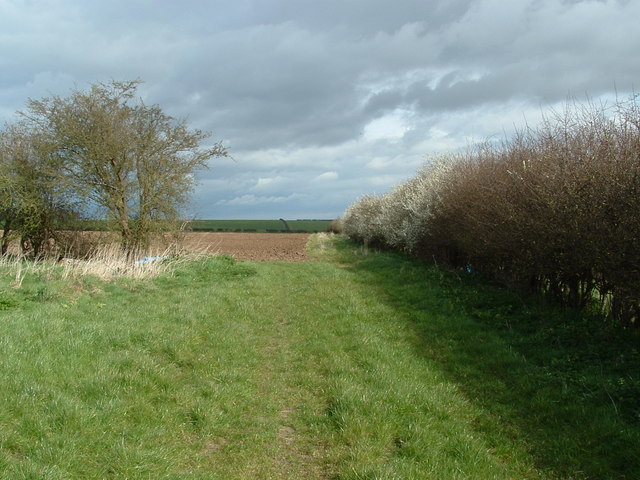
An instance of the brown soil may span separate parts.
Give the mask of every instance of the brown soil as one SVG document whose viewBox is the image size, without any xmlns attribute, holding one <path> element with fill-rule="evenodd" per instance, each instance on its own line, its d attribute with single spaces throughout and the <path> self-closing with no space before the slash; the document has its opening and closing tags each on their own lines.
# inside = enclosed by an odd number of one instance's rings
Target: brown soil
<svg viewBox="0 0 640 480">
<path fill-rule="evenodd" d="M 188 232 L 180 245 L 189 251 L 198 252 L 206 252 L 214 254 L 228 254 L 241 261 L 247 260 L 256 261 L 302 261 L 307 259 L 305 251 L 310 234 L 290 233 L 279 234 L 275 233 L 226 233 Z M 102 244 L 112 241 L 111 234 L 104 232 L 84 232 L 84 235 L 89 236 L 92 240 Z M 10 253 L 18 253 L 18 247 L 15 241 L 10 246 Z M 154 253 L 161 253 L 165 246 L 154 248 Z"/>
<path fill-rule="evenodd" d="M 302 261 L 307 259 L 305 251 L 310 234 L 242 233 L 202 233 L 191 232 L 186 234 L 183 245 L 188 250 L 200 252 L 227 254 L 238 260 L 265 261 L 277 260 L 284 261 Z"/>
</svg>

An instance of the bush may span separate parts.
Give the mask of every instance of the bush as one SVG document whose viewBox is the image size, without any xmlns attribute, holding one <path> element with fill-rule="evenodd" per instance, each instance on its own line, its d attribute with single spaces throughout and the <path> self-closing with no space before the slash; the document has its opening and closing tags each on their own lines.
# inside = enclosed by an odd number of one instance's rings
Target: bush
<svg viewBox="0 0 640 480">
<path fill-rule="evenodd" d="M 432 166 L 423 168 L 416 176 L 381 197 L 366 196 L 347 209 L 343 218 L 345 233 L 356 240 L 368 243 L 374 242 L 421 256 L 438 258 L 457 266 L 478 270 L 516 288 L 547 293 L 573 307 L 596 309 L 628 325 L 637 325 L 640 318 L 640 154 L 640 107 L 635 96 L 612 107 L 570 104 L 563 112 L 550 114 L 539 127 L 526 129 L 501 144 L 485 144 L 461 154 L 451 155 Z"/>
<path fill-rule="evenodd" d="M 339 234 L 343 232 L 343 224 L 342 219 L 335 219 L 333 220 L 332 220 L 327 228 L 327 232 L 337 234 Z"/>
<path fill-rule="evenodd" d="M 363 243 L 366 245 L 382 243 L 381 220 L 382 202 L 381 198 L 375 195 L 365 195 L 347 209 L 342 218 L 343 222 L 344 233 L 355 240 Z"/>
</svg>

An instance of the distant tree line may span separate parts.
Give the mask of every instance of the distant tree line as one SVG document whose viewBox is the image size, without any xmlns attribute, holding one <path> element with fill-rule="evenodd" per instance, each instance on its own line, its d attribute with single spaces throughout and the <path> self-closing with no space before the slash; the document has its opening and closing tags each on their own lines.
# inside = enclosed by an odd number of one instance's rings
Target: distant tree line
<svg viewBox="0 0 640 480">
<path fill-rule="evenodd" d="M 488 143 L 463 153 L 447 155 L 420 170 L 414 177 L 382 196 L 367 195 L 348 208 L 342 218 L 344 232 L 354 239 L 368 244 L 400 249 L 422 257 L 488 275 L 520 290 L 544 292 L 573 307 L 602 313 L 627 325 L 640 326 L 640 107 L 636 96 L 609 106 L 569 104 L 564 111 L 548 114 L 540 126 L 523 130 L 500 144 Z"/>
<path fill-rule="evenodd" d="M 205 168 L 209 159 L 228 155 L 227 149 L 218 142 L 207 149 L 200 146 L 210 135 L 199 130 L 190 130 L 186 124 L 167 115 L 156 105 L 147 105 L 135 96 L 140 81 L 112 82 L 107 84 L 101 83 L 93 84 L 88 91 L 73 90 L 69 97 L 52 96 L 38 100 L 28 100 L 25 111 L 18 113 L 18 120 L 5 126 L 0 134 L 0 226 L 3 230 L 0 245 L 1 253 L 6 253 L 10 238 L 17 238 L 24 254 L 36 257 L 43 255 L 55 240 L 61 241 L 61 233 L 76 220 L 92 216 L 106 218 L 119 235 L 122 248 L 129 252 L 148 247 L 152 234 L 172 228 L 186 205 L 195 183 L 194 174 L 198 169 Z"/>
</svg>

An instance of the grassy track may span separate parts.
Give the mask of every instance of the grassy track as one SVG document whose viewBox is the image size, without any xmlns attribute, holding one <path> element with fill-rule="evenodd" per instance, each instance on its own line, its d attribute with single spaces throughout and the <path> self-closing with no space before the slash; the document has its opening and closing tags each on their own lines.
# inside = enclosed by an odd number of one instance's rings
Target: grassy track
<svg viewBox="0 0 640 480">
<path fill-rule="evenodd" d="M 509 326 L 509 320 L 523 323 L 537 315 L 565 314 L 543 306 L 525 304 L 497 289 L 414 264 L 397 255 L 364 253 L 347 242 L 314 241 L 311 250 L 325 260 L 296 263 L 236 263 L 228 257 L 201 262 L 155 281 L 76 285 L 76 289 L 93 290 L 74 301 L 69 286 L 49 281 L 47 290 L 34 279 L 26 279 L 21 293 L 11 289 L 9 275 L 0 275 L 0 298 L 9 298 L 0 311 L 0 479 L 445 479 L 632 478 L 640 470 L 636 368 L 639 363 L 633 340 L 617 345 L 616 361 L 609 359 L 605 342 L 596 342 L 597 369 L 578 356 L 578 346 L 539 348 L 552 336 L 562 343 L 572 332 L 548 332 L 535 336 Z M 629 390 L 615 385 L 621 378 Z"/>
</svg>

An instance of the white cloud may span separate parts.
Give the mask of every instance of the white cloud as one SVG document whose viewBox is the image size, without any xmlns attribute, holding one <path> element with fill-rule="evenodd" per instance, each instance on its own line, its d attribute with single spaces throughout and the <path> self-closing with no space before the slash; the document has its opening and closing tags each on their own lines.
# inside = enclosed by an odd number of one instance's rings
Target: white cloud
<svg viewBox="0 0 640 480">
<path fill-rule="evenodd" d="M 334 171 L 328 171 L 330 172 L 325 172 L 319 175 L 315 178 L 316 181 L 320 181 L 335 180 L 339 178 L 338 172 Z"/>
<path fill-rule="evenodd" d="M 299 194 L 293 194 L 286 196 L 258 196 L 251 194 L 248 194 L 237 197 L 228 200 L 221 200 L 215 203 L 216 205 L 243 206 L 250 206 L 270 204 L 277 204 L 299 199 L 304 198 L 304 196 Z"/>
<path fill-rule="evenodd" d="M 369 122 L 364 128 L 363 136 L 366 141 L 373 141 L 383 139 L 398 139 L 402 137 L 409 128 L 407 120 L 403 117 L 407 114 L 401 111 L 395 111 L 378 118 L 377 118 Z"/>
<path fill-rule="evenodd" d="M 272 189 L 281 185 L 286 182 L 285 178 L 281 176 L 276 176 L 274 177 L 260 177 L 252 188 L 252 190 L 256 191 L 267 190 Z"/>
<path fill-rule="evenodd" d="M 375 170 L 382 170 L 387 169 L 393 166 L 393 159 L 389 157 L 376 157 L 369 161 L 366 165 L 367 168 Z"/>
</svg>

